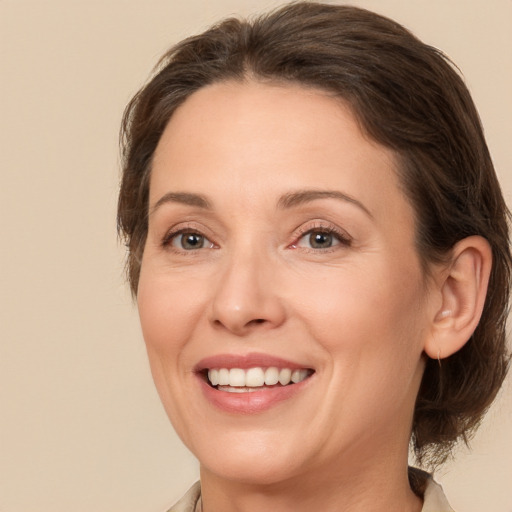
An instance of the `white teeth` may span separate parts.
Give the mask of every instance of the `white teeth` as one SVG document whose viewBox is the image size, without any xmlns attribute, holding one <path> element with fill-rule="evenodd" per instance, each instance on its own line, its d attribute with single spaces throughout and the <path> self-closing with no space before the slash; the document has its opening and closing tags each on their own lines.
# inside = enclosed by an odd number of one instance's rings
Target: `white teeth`
<svg viewBox="0 0 512 512">
<path fill-rule="evenodd" d="M 219 386 L 218 388 L 219 390 L 234 393 L 245 393 L 257 391 L 261 389 L 260 387 L 250 388 L 252 387 L 239 387 L 223 386 Z"/>
<path fill-rule="evenodd" d="M 279 381 L 279 369 L 275 367 L 270 367 L 265 371 L 264 380 L 265 384 L 268 385 L 274 385 L 278 383 Z"/>
<path fill-rule="evenodd" d="M 291 379 L 293 383 L 297 383 L 302 381 L 306 378 L 308 373 L 307 370 L 303 369 L 293 370 L 291 377 Z"/>
<path fill-rule="evenodd" d="M 229 385 L 232 386 L 237 387 L 242 387 L 246 386 L 246 383 L 245 372 L 243 369 L 233 368 L 229 370 Z"/>
<path fill-rule="evenodd" d="M 291 376 L 292 372 L 290 369 L 285 368 L 280 370 L 279 375 L 279 383 L 284 386 L 285 385 L 289 384 L 291 380 Z"/>
<path fill-rule="evenodd" d="M 228 369 L 222 368 L 223 369 L 219 369 L 219 376 L 218 385 L 229 385 L 230 383 L 230 374 Z"/>
<path fill-rule="evenodd" d="M 210 382 L 213 386 L 215 386 L 219 384 L 219 370 L 215 369 L 212 369 L 208 371 L 208 378 Z"/>
<path fill-rule="evenodd" d="M 262 387 L 265 383 L 265 373 L 262 368 L 258 367 L 254 368 L 249 368 L 245 374 L 245 386 L 250 387 Z"/>
<path fill-rule="evenodd" d="M 212 386 L 225 387 L 229 387 L 238 388 L 237 393 L 242 388 L 253 389 L 265 386 L 273 386 L 278 383 L 285 386 L 291 383 L 298 383 L 306 379 L 312 372 L 307 369 L 298 369 L 292 370 L 288 368 L 284 368 L 270 367 L 265 369 L 261 367 L 254 367 L 246 370 L 238 368 L 226 369 L 228 368 L 212 369 L 208 370 L 208 379 Z"/>
</svg>

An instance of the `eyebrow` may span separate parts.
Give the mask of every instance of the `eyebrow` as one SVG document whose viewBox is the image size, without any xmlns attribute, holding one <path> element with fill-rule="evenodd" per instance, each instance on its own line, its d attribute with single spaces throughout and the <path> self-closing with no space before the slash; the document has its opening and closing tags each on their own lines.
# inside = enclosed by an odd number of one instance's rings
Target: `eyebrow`
<svg viewBox="0 0 512 512">
<path fill-rule="evenodd" d="M 278 209 L 288 209 L 310 202 L 320 199 L 335 199 L 350 203 L 358 207 L 371 218 L 374 218 L 371 213 L 361 202 L 349 195 L 339 191 L 333 190 L 302 190 L 300 191 L 292 192 L 282 195 L 279 199 L 277 205 Z M 151 209 L 149 213 L 150 215 L 163 205 L 167 203 L 177 203 L 209 210 L 213 208 L 205 196 L 199 194 L 183 192 L 168 192 L 159 199 Z"/>
<path fill-rule="evenodd" d="M 283 209 L 287 209 L 320 199 L 330 198 L 339 200 L 350 203 L 356 206 L 366 213 L 370 218 L 374 218 L 372 214 L 361 202 L 349 195 L 336 190 L 304 190 L 286 194 L 281 197 L 278 202 L 278 208 Z"/>
<path fill-rule="evenodd" d="M 176 192 L 168 192 L 160 198 L 150 210 L 150 215 L 154 213 L 158 208 L 167 203 L 177 203 L 200 208 L 205 209 L 211 209 L 211 205 L 205 196 L 197 194 L 192 193 Z"/>
</svg>

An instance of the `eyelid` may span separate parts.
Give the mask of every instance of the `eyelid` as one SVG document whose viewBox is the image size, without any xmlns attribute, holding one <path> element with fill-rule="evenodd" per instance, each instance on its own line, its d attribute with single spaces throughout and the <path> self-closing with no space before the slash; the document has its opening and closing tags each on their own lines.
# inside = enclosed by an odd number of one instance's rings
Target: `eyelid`
<svg viewBox="0 0 512 512">
<path fill-rule="evenodd" d="M 160 245 L 165 249 L 171 249 L 181 252 L 178 248 L 172 246 L 172 240 L 181 234 L 186 233 L 196 234 L 202 236 L 211 243 L 212 248 L 217 248 L 218 246 L 213 240 L 214 237 L 207 232 L 211 231 L 200 225 L 199 228 L 195 222 L 186 222 L 182 223 L 177 223 L 169 228 L 161 239 Z M 193 251 L 187 251 L 183 250 L 183 252 L 195 252 Z"/>
<path fill-rule="evenodd" d="M 306 235 L 316 231 L 332 234 L 339 240 L 340 244 L 327 249 L 301 248 L 316 252 L 325 252 L 331 250 L 336 250 L 336 247 L 346 247 L 351 245 L 353 238 L 348 233 L 329 221 L 319 220 L 315 220 L 310 222 L 309 222 L 302 225 L 296 230 L 293 236 L 294 240 L 289 247 L 298 248 L 298 242 Z"/>
<path fill-rule="evenodd" d="M 293 241 L 287 247 L 298 248 L 298 242 L 306 235 L 315 231 L 327 233 L 334 235 L 340 243 L 328 249 L 321 249 L 301 247 L 301 249 L 316 252 L 326 252 L 330 250 L 336 250 L 337 247 L 347 247 L 351 245 L 353 239 L 346 231 L 329 221 L 317 219 L 303 224 L 296 229 L 293 234 Z M 182 252 L 179 248 L 171 247 L 173 239 L 183 233 L 194 233 L 203 237 L 211 243 L 211 246 L 205 248 L 219 248 L 219 245 L 214 241 L 214 237 L 207 228 L 194 222 L 181 222 L 170 227 L 165 233 L 161 239 L 160 245 L 165 249 L 171 249 L 178 252 Z M 182 251 L 190 253 L 197 251 Z"/>
</svg>

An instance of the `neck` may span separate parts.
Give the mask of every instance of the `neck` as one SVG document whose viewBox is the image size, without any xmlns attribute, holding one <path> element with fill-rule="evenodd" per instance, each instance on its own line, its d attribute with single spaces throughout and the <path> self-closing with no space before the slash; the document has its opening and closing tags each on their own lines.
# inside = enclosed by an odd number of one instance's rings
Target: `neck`
<svg viewBox="0 0 512 512">
<path fill-rule="evenodd" d="M 371 465 L 363 462 L 348 464 L 334 472 L 330 467 L 328 473 L 320 470 L 304 475 L 297 475 L 285 481 L 262 485 L 249 482 L 241 482 L 225 479 L 202 467 L 201 476 L 203 512 L 253 512 L 263 510 L 271 510 L 275 512 L 298 512 L 316 510 L 327 512 L 387 512 L 391 510 L 398 512 L 421 512 L 422 500 L 413 493 L 409 485 L 407 469 L 407 465 L 390 465 L 389 459 L 382 464 L 376 465 L 374 458 Z"/>
</svg>

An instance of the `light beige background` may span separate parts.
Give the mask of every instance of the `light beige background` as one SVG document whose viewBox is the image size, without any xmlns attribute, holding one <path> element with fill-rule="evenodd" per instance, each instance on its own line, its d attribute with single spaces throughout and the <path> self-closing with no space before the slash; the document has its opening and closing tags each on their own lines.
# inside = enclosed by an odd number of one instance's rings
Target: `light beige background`
<svg viewBox="0 0 512 512">
<path fill-rule="evenodd" d="M 0 255 L 0 511 L 5 512 L 148 512 L 165 510 L 196 479 L 197 465 L 173 434 L 153 388 L 135 311 L 122 277 L 123 249 L 116 243 L 115 210 L 118 175 L 117 133 L 123 107 L 147 76 L 160 54 L 172 43 L 231 13 L 249 14 L 281 2 L 254 0 L 140 0 L 0 0 L 0 144 Z M 508 0 L 356 0 L 352 2 L 398 19 L 425 40 L 447 52 L 463 70 L 481 114 L 492 153 L 508 200 L 512 205 L 512 2 Z M 465 449 L 439 476 L 458 512 L 512 512 L 512 404 L 510 387 L 491 411 L 469 454 Z"/>
</svg>

